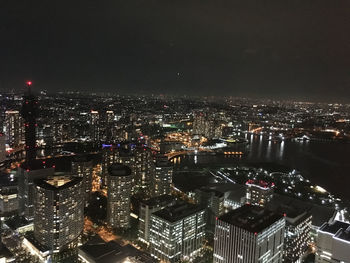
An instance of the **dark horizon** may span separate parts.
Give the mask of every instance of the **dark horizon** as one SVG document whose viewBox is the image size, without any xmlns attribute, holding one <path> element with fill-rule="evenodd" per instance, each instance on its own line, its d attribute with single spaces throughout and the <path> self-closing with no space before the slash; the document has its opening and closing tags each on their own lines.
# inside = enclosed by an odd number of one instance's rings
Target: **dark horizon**
<svg viewBox="0 0 350 263">
<path fill-rule="evenodd" d="M 86 1 L 82 4 L 73 1 L 69 5 L 35 1 L 26 2 L 8 1 L 0 10 L 1 33 L 0 52 L 0 90 L 22 89 L 24 81 L 33 80 L 35 89 L 53 92 L 64 90 L 78 90 L 92 92 L 112 92 L 122 94 L 151 94 L 256 97 L 290 100 L 333 102 L 350 102 L 350 34 L 349 2 L 305 1 L 282 2 L 275 0 L 264 2 L 254 0 L 244 1 L 148 1 L 104 1 L 100 2 Z"/>
</svg>

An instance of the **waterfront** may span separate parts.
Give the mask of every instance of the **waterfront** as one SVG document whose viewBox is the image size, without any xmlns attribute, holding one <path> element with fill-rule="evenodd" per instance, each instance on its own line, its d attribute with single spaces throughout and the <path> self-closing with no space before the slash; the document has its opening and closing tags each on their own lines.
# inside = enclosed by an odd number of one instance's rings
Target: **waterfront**
<svg viewBox="0 0 350 263">
<path fill-rule="evenodd" d="M 314 183 L 323 187 L 332 193 L 336 193 L 340 198 L 350 199 L 349 184 L 350 186 L 350 176 L 348 172 L 350 167 L 349 157 L 350 155 L 350 144 L 346 144 L 337 142 L 309 142 L 311 141 L 300 142 L 287 140 L 280 143 L 269 141 L 266 137 L 258 135 L 246 135 L 249 142 L 246 148 L 246 154 L 241 157 L 222 155 L 190 155 L 177 158 L 176 168 L 192 167 L 195 165 L 210 167 L 220 165 L 224 166 L 231 165 L 244 164 L 261 165 L 275 171 L 289 171 L 293 169 L 300 171 L 303 176 L 309 179 Z"/>
</svg>

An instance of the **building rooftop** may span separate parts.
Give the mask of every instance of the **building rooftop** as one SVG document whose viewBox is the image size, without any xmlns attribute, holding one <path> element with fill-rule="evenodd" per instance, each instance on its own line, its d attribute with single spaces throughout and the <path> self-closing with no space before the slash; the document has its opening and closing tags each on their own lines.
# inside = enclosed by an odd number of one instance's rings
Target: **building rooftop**
<svg viewBox="0 0 350 263">
<path fill-rule="evenodd" d="M 283 218 L 283 214 L 278 214 L 267 209 L 259 206 L 245 205 L 224 215 L 219 218 L 219 220 L 223 221 L 241 228 L 253 233 L 258 233 L 262 231 L 267 228 L 275 222 Z"/>
<path fill-rule="evenodd" d="M 51 176 L 47 178 L 38 179 L 34 181 L 35 184 L 40 187 L 48 190 L 57 191 L 68 188 L 82 181 L 82 177 L 64 176 Z"/>
<path fill-rule="evenodd" d="M 328 221 L 334 218 L 336 212 L 334 207 L 323 206 L 307 202 L 284 195 L 274 194 L 274 196 L 270 202 L 265 206 L 269 209 L 273 211 L 286 213 L 289 218 L 294 216 L 301 211 L 306 211 L 312 215 L 312 225 L 319 227 L 323 226 L 323 223 Z"/>
<path fill-rule="evenodd" d="M 273 183 L 268 182 L 261 180 L 255 180 L 249 179 L 246 183 L 246 185 L 250 185 L 258 187 L 264 189 L 270 189 L 274 187 L 276 185 Z"/>
<path fill-rule="evenodd" d="M 108 169 L 108 171 L 109 175 L 114 176 L 130 176 L 131 174 L 131 169 L 127 166 L 120 164 L 114 163 L 116 164 L 112 164 Z"/>
<path fill-rule="evenodd" d="M 180 220 L 186 217 L 194 214 L 201 211 L 202 210 L 204 210 L 204 208 L 200 206 L 187 203 L 179 203 L 174 205 L 163 209 L 154 213 L 153 214 L 158 217 L 163 219 L 169 222 L 175 222 Z"/>
<path fill-rule="evenodd" d="M 334 237 L 350 242 L 350 224 L 348 223 L 343 222 L 339 221 L 334 221 L 331 223 L 324 223 L 319 230 L 319 231 L 324 232 L 326 232 L 334 235 Z"/>
<path fill-rule="evenodd" d="M 147 200 L 140 202 L 143 204 L 152 207 L 164 204 L 167 204 L 175 201 L 175 198 L 173 196 L 169 195 L 162 195 L 160 196 L 154 197 Z"/>
<path fill-rule="evenodd" d="M 131 258 L 137 258 L 138 262 L 145 263 L 153 263 L 158 262 L 153 259 L 150 255 L 146 253 L 141 251 L 130 245 L 122 246 L 114 241 L 106 242 L 102 240 L 99 236 L 95 236 L 89 241 L 85 244 L 79 248 L 79 254 L 86 258 L 87 258 L 93 262 L 100 263 L 117 263 L 128 262 L 127 260 Z"/>
</svg>

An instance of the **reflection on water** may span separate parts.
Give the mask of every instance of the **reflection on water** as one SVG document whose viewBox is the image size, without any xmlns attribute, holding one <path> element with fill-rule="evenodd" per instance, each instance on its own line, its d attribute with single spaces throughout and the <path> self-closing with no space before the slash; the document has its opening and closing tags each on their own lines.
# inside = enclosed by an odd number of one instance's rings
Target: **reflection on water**
<svg viewBox="0 0 350 263">
<path fill-rule="evenodd" d="M 337 142 L 297 142 L 288 140 L 280 142 L 269 141 L 267 136 L 254 135 L 250 134 L 244 136 L 249 142 L 246 148 L 246 154 L 241 157 L 219 155 L 215 156 L 208 155 L 188 156 L 182 156 L 176 160 L 176 165 L 185 166 L 197 164 L 237 164 L 242 161 L 251 162 L 264 162 L 275 163 L 287 166 L 291 169 L 296 169 L 315 183 L 324 187 L 334 193 L 350 199 L 350 194 L 346 187 L 350 184 L 350 164 L 349 160 L 350 152 L 350 144 L 345 144 Z"/>
</svg>

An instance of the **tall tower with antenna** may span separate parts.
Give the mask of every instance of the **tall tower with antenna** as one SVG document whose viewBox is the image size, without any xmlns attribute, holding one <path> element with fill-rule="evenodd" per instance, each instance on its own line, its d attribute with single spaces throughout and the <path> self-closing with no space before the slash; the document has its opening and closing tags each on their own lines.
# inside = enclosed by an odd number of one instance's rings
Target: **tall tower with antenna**
<svg viewBox="0 0 350 263">
<path fill-rule="evenodd" d="M 26 160 L 27 162 L 36 159 L 36 125 L 37 127 L 36 121 L 38 110 L 38 102 L 36 98 L 31 91 L 32 82 L 28 81 L 25 86 L 26 90 L 23 98 L 23 102 L 22 109 L 21 113 L 24 120 L 25 132 L 25 140 Z"/>
</svg>

